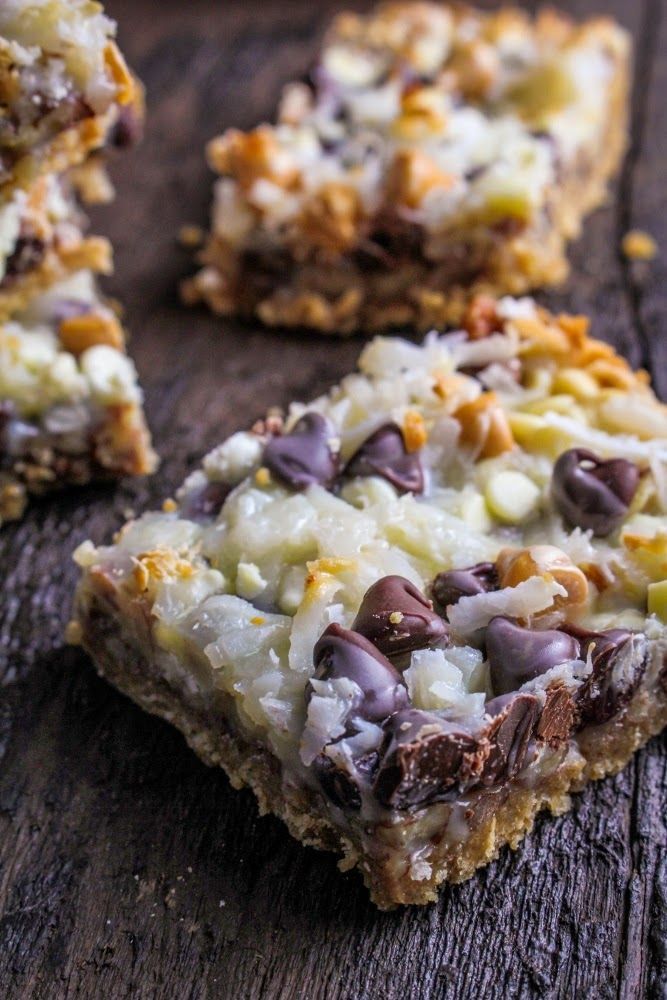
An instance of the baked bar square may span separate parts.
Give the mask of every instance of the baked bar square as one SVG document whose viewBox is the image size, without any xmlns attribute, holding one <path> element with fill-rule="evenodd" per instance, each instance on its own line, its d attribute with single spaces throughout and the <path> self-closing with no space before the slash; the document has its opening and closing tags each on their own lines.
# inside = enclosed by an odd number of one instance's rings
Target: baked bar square
<svg viewBox="0 0 667 1000">
<path fill-rule="evenodd" d="M 115 23 L 104 15 L 102 5 L 92 0 L 4 0 L 0 8 L 0 195 L 4 198 L 17 187 L 26 188 L 41 174 L 62 171 L 83 162 L 91 152 L 102 147 L 118 128 L 123 138 L 131 118 L 135 132 L 143 113 L 143 90 L 128 69 L 114 40 Z"/>
<path fill-rule="evenodd" d="M 578 234 L 585 214 L 602 202 L 625 145 L 630 48 L 628 34 L 607 17 L 578 24 L 552 10 L 532 17 L 516 8 L 484 13 L 464 6 L 427 3 L 387 3 L 365 16 L 346 12 L 335 19 L 309 77 L 284 89 L 276 126 L 262 125 L 246 134 L 231 128 L 208 145 L 208 162 L 217 173 L 210 235 L 200 256 L 202 270 L 183 285 L 186 301 L 204 300 L 216 313 L 256 317 L 270 325 L 303 326 L 334 334 L 410 325 L 424 330 L 460 320 L 465 304 L 474 293 L 513 294 L 561 282 L 567 274 L 566 243 Z"/>
<path fill-rule="evenodd" d="M 667 723 L 667 409 L 655 397 L 644 372 L 634 372 L 608 345 L 591 337 L 585 317 L 551 315 L 527 299 L 476 299 L 466 312 L 464 329 L 444 335 L 430 334 L 421 347 L 396 337 L 374 339 L 361 354 L 359 370 L 310 405 L 294 404 L 285 418 L 275 412 L 216 447 L 163 508 L 127 523 L 110 546 L 81 545 L 75 556 L 82 570 L 71 637 L 81 641 L 101 674 L 149 711 L 173 722 L 204 761 L 224 767 L 235 786 L 250 785 L 263 809 L 280 815 L 301 842 L 341 852 L 343 869 L 357 866 L 379 907 L 434 901 L 440 882 L 465 880 L 508 844 L 516 848 L 541 809 L 564 812 L 572 790 L 623 767 L 637 748 Z"/>
<path fill-rule="evenodd" d="M 41 495 L 66 486 L 86 484 L 93 481 L 152 472 L 156 463 L 141 405 L 142 397 L 133 364 L 126 354 L 124 330 L 114 312 L 101 300 L 91 272 L 81 271 L 31 301 L 25 310 L 0 324 L 0 523 L 21 517 L 29 495 Z"/>
<path fill-rule="evenodd" d="M 110 198 L 112 189 L 102 164 L 87 160 L 83 166 L 63 175 L 45 174 L 38 178 L 28 190 L 16 189 L 0 207 L 0 321 L 26 308 L 34 297 L 78 271 L 86 270 L 99 274 L 109 274 L 112 269 L 112 251 L 109 242 L 103 237 L 86 235 L 87 219 L 78 202 L 77 193 L 83 185 L 88 196 L 97 191 L 97 201 L 103 195 Z"/>
</svg>

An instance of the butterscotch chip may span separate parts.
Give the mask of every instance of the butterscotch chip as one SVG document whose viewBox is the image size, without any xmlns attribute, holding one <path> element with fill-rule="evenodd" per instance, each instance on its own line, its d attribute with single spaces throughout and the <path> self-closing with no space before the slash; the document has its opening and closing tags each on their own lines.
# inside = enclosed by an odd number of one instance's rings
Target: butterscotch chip
<svg viewBox="0 0 667 1000">
<path fill-rule="evenodd" d="M 59 339 L 64 349 L 77 356 L 89 348 L 96 345 L 107 345 L 118 350 L 122 350 L 124 343 L 124 334 L 120 324 L 113 313 L 91 313 L 69 317 L 61 321 L 58 328 Z"/>
</svg>

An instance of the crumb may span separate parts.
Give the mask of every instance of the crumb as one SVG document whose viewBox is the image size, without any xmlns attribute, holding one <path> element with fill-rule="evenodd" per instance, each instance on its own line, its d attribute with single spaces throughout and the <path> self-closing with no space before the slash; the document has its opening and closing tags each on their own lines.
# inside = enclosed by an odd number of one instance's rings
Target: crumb
<svg viewBox="0 0 667 1000">
<path fill-rule="evenodd" d="M 260 467 L 255 474 L 255 481 L 258 486 L 263 487 L 270 485 L 271 481 L 271 477 L 269 469 L 265 467 Z"/>
<path fill-rule="evenodd" d="M 204 237 L 204 233 L 201 227 L 192 224 L 182 225 L 179 231 L 179 241 L 182 246 L 189 249 L 194 249 L 202 244 Z"/>
<path fill-rule="evenodd" d="M 82 628 L 79 622 L 73 619 L 68 622 L 65 631 L 65 642 L 70 645 L 80 645 L 82 640 Z"/>
<path fill-rule="evenodd" d="M 627 259 L 649 261 L 654 259 L 657 253 L 658 247 L 654 237 L 642 230 L 634 229 L 627 232 L 622 240 L 622 250 Z"/>
<path fill-rule="evenodd" d="M 173 498 L 167 498 L 162 505 L 162 510 L 167 513 L 171 513 L 177 511 L 177 504 Z"/>
<path fill-rule="evenodd" d="M 127 508 L 122 511 L 124 519 L 129 521 L 135 518 L 135 512 L 133 508 Z"/>
</svg>

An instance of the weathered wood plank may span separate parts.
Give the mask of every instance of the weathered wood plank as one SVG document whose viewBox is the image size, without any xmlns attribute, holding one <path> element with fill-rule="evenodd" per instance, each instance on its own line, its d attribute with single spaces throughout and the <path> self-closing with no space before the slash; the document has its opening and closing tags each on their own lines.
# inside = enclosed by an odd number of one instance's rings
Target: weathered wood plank
<svg viewBox="0 0 667 1000">
<path fill-rule="evenodd" d="M 280 84 L 307 65 L 317 36 L 337 4 L 239 2 L 153 5 L 147 0 L 114 0 L 107 6 L 121 21 L 121 42 L 149 87 L 150 124 L 145 145 L 116 166 L 119 201 L 94 219 L 116 242 L 118 269 L 110 287 L 126 303 L 135 357 L 147 390 L 147 406 L 164 464 L 155 479 L 108 491 L 91 490 L 35 507 L 25 522 L 0 534 L 0 963 L 0 992 L 11 997 L 222 997 L 349 998 L 642 996 L 667 992 L 667 837 L 664 824 L 667 754 L 659 739 L 621 775 L 585 791 L 568 817 L 541 821 L 526 843 L 463 886 L 445 889 L 437 907 L 382 915 L 373 910 L 356 876 L 338 874 L 333 858 L 297 846 L 274 818 L 258 819 L 251 794 L 232 792 L 223 774 L 201 766 L 170 728 L 142 713 L 96 678 L 83 655 L 62 645 L 74 575 L 68 553 L 85 536 L 103 540 L 121 521 L 125 509 L 155 503 L 176 486 L 193 462 L 223 436 L 255 419 L 267 405 L 312 395 L 350 370 L 361 342 L 336 343 L 228 324 L 179 308 L 173 288 L 189 264 L 174 238 L 181 223 L 205 220 L 211 189 L 201 152 L 206 139 L 227 124 L 249 125 L 272 113 Z M 638 276 L 619 259 L 618 238 L 625 225 L 644 225 L 667 242 L 660 182 L 665 163 L 665 46 L 657 41 L 658 0 L 629 5 L 617 0 L 605 6 L 641 37 L 633 153 L 616 199 L 593 217 L 573 252 L 574 272 L 566 288 L 548 297 L 549 305 L 592 312 L 597 330 L 638 361 L 648 355 L 664 392 L 665 260 Z M 600 8 L 595 0 L 564 5 L 582 15 Z"/>
</svg>

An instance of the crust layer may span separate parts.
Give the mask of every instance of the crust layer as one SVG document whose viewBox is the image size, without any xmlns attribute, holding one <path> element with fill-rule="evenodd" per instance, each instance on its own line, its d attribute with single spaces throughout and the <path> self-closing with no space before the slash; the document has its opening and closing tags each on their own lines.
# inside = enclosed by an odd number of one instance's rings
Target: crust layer
<svg viewBox="0 0 667 1000">
<path fill-rule="evenodd" d="M 559 816 L 573 806 L 569 793 L 581 790 L 588 782 L 619 772 L 639 748 L 667 725 L 667 692 L 659 682 L 652 692 L 642 687 L 627 707 L 607 724 L 587 728 L 558 753 L 558 761 L 536 780 L 524 785 L 519 779 L 471 795 L 465 815 L 470 833 L 466 839 L 449 841 L 442 836 L 449 815 L 446 804 L 428 809 L 431 834 L 427 865 L 416 878 L 414 868 L 403 859 L 397 863 L 398 851 L 414 835 L 421 816 L 409 816 L 392 825 L 361 831 L 349 824 L 344 829 L 335 821 L 330 804 L 317 792 L 285 783 L 279 761 L 262 746 L 252 744 L 229 729 L 225 718 L 194 709 L 159 676 L 132 646 L 124 641 L 104 599 L 91 594 L 80 595 L 78 611 L 82 645 L 90 653 L 101 676 L 147 711 L 175 725 L 200 759 L 210 766 L 222 766 L 235 789 L 248 786 L 256 796 L 261 814 L 272 813 L 283 819 L 290 833 L 303 844 L 343 855 L 338 863 L 342 871 L 358 868 L 375 904 L 385 911 L 404 904 L 424 904 L 435 901 L 441 882 L 461 883 L 498 856 L 505 844 L 516 849 L 543 809 Z M 443 829 L 437 830 L 438 809 L 442 815 Z"/>
</svg>

